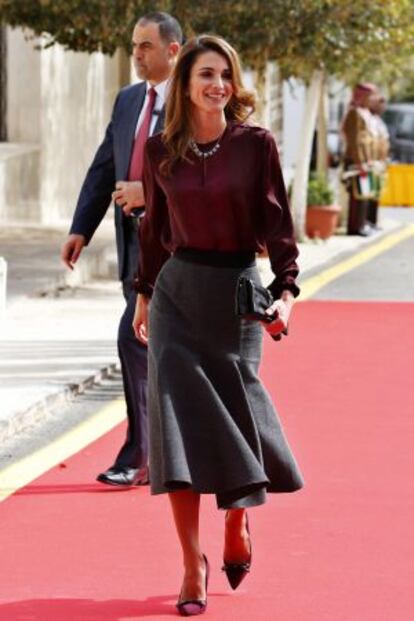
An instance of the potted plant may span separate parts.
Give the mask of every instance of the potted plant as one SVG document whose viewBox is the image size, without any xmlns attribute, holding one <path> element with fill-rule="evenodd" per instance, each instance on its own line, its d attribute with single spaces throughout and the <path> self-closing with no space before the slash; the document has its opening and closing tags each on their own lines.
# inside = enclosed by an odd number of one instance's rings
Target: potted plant
<svg viewBox="0 0 414 621">
<path fill-rule="evenodd" d="M 314 238 L 326 239 L 333 235 L 336 229 L 341 208 L 340 206 L 333 204 L 333 192 L 326 180 L 323 176 L 314 175 L 309 178 L 307 193 L 306 231 L 307 237 Z"/>
</svg>

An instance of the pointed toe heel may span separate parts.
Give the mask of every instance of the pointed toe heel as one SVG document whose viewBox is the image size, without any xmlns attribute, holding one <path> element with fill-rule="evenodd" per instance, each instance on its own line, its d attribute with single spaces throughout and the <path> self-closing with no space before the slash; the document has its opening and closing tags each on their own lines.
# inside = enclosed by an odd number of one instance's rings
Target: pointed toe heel
<svg viewBox="0 0 414 621">
<path fill-rule="evenodd" d="M 242 581 L 246 577 L 250 570 L 250 563 L 224 563 L 222 570 L 226 573 L 227 579 L 234 592 Z"/>
<path fill-rule="evenodd" d="M 245 562 L 239 563 L 230 563 L 223 561 L 222 571 L 224 571 L 226 575 L 228 581 L 232 589 L 236 590 L 246 576 L 250 571 L 252 558 L 252 548 L 247 512 L 246 514 L 246 530 L 249 536 L 250 550 L 249 558 Z"/>
<path fill-rule="evenodd" d="M 206 611 L 207 605 L 207 592 L 209 576 L 210 569 L 209 564 L 207 557 L 203 555 L 206 571 L 205 581 L 206 599 L 204 600 L 198 599 L 177 601 L 176 607 L 180 616 L 194 616 L 202 614 Z"/>
<path fill-rule="evenodd" d="M 226 576 L 230 585 L 233 590 L 236 590 L 247 574 L 250 570 L 250 563 L 244 563 L 236 564 L 224 563 L 222 569 L 226 574 Z"/>
</svg>

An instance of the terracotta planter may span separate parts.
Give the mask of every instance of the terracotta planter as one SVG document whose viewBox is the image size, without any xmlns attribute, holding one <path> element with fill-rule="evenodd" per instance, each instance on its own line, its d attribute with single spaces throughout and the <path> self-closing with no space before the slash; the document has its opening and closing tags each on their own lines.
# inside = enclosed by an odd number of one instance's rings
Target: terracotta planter
<svg viewBox="0 0 414 621">
<path fill-rule="evenodd" d="M 321 239 L 326 239 L 333 235 L 337 227 L 339 215 L 341 211 L 341 207 L 337 205 L 329 205 L 327 206 L 308 206 L 306 216 L 306 233 L 308 237 L 313 238 L 317 237 Z"/>
</svg>

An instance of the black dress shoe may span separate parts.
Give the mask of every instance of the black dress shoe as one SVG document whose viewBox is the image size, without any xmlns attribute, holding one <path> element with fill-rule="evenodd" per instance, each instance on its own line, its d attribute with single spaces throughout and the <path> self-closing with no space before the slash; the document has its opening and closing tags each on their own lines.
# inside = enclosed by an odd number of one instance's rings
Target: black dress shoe
<svg viewBox="0 0 414 621">
<path fill-rule="evenodd" d="M 129 487 L 143 485 L 147 485 L 149 482 L 148 468 L 146 467 L 141 468 L 121 467 L 113 466 L 104 472 L 99 474 L 97 477 L 97 481 L 107 484 L 117 486 Z"/>
</svg>

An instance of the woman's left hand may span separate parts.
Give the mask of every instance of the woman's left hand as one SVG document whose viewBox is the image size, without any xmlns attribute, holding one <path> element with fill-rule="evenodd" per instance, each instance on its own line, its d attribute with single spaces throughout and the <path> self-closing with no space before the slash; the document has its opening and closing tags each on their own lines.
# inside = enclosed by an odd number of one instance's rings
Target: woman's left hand
<svg viewBox="0 0 414 621">
<path fill-rule="evenodd" d="M 271 316 L 275 314 L 277 315 L 273 322 L 263 324 L 266 330 L 266 331 L 274 337 L 286 330 L 287 328 L 290 315 L 294 302 L 294 298 L 290 291 L 284 291 L 280 299 L 276 300 L 266 311 L 266 314 Z"/>
<path fill-rule="evenodd" d="M 148 327 L 149 302 L 149 298 L 139 293 L 137 296 L 135 311 L 132 325 L 136 338 L 140 341 L 145 345 L 149 344 L 148 343 L 148 336 L 149 332 Z"/>
</svg>

